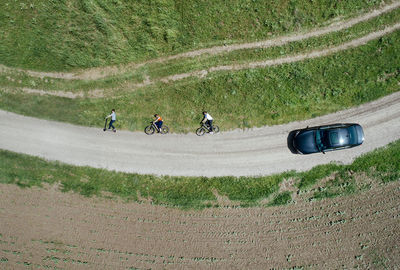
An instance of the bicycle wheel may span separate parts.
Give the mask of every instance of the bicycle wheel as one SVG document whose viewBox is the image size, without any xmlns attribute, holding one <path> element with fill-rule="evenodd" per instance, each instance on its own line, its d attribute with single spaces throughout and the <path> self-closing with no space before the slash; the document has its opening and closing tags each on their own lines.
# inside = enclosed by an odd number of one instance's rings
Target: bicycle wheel
<svg viewBox="0 0 400 270">
<path fill-rule="evenodd" d="M 155 130 L 155 128 L 151 125 L 147 126 L 144 130 L 144 131 L 147 135 L 151 135 L 154 134 Z"/>
<path fill-rule="evenodd" d="M 197 129 L 196 132 L 197 135 L 200 136 L 204 135 L 206 131 L 203 127 L 201 127 Z"/>
<path fill-rule="evenodd" d="M 169 130 L 168 126 L 164 125 L 163 125 L 161 129 L 161 134 L 166 134 L 170 131 Z"/>
<path fill-rule="evenodd" d="M 217 125 L 213 126 L 213 131 L 214 133 L 218 133 L 220 131 L 219 126 L 215 126 Z"/>
</svg>

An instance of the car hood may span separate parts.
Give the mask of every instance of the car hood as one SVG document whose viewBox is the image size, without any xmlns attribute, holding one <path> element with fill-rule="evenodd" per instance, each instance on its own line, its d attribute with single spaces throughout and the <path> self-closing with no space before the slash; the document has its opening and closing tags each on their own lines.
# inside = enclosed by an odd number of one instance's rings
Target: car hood
<svg viewBox="0 0 400 270">
<path fill-rule="evenodd" d="M 354 126 L 356 127 L 357 133 L 357 144 L 362 144 L 364 141 L 364 133 L 362 127 L 359 125 Z"/>
<path fill-rule="evenodd" d="M 303 130 L 305 131 L 300 131 L 296 136 L 295 134 L 294 143 L 294 147 L 299 151 L 304 154 L 308 154 L 312 153 L 319 152 L 319 151 L 316 145 L 315 138 L 315 130 Z"/>
</svg>

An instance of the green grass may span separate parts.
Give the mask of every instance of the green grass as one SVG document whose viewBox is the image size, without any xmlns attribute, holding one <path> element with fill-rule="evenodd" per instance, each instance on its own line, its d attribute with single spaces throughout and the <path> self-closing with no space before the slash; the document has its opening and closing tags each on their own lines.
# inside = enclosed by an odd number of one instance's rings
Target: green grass
<svg viewBox="0 0 400 270">
<path fill-rule="evenodd" d="M 342 168 L 341 166 L 335 163 L 330 163 L 332 164 L 319 165 L 314 167 L 306 173 L 305 174 L 301 176 L 301 181 L 298 186 L 301 190 L 309 187 L 315 184 L 317 179 L 320 179 L 331 174 L 333 172 L 335 172 Z"/>
<path fill-rule="evenodd" d="M 275 206 L 284 205 L 288 204 L 291 200 L 292 199 L 290 191 L 283 191 L 285 192 L 278 193 L 269 204 L 271 206 Z"/>
<path fill-rule="evenodd" d="M 117 196 L 127 200 L 138 201 L 149 200 L 153 203 L 175 207 L 199 209 L 210 206 L 210 202 L 216 202 L 214 191 L 221 195 L 226 196 L 233 201 L 239 202 L 242 207 L 260 205 L 261 200 L 274 196 L 268 205 L 280 205 L 288 203 L 291 199 L 291 192 L 279 192 L 279 184 L 285 179 L 293 178 L 300 183 L 298 189 L 305 190 L 311 187 L 327 176 L 334 174 L 336 178 L 320 190 L 314 192 L 313 198 L 318 199 L 356 193 L 358 188 L 354 183 L 354 176 L 363 174 L 379 183 L 383 183 L 400 180 L 400 140 L 383 147 L 360 157 L 349 165 L 319 165 L 316 174 L 315 169 L 300 173 L 292 171 L 269 176 L 257 177 L 183 177 L 161 176 L 130 174 L 91 168 L 68 165 L 58 162 L 52 162 L 36 157 L 0 150 L 0 183 L 15 184 L 23 188 L 35 186 L 41 186 L 45 183 L 51 184 L 60 183 L 63 192 L 74 191 L 86 196 Z"/>
<path fill-rule="evenodd" d="M 175 73 L 235 62 L 246 62 L 298 53 L 320 48 L 336 45 L 398 21 L 400 14 L 400 8 L 371 20 L 356 25 L 348 29 L 322 36 L 267 49 L 243 50 L 212 57 L 204 56 L 193 59 L 184 59 L 155 64 L 149 64 L 135 71 L 95 81 L 50 79 L 31 77 L 22 72 L 2 72 L 0 76 L 0 104 L 0 108 L 31 116 L 91 126 L 100 126 L 105 113 L 112 107 L 116 107 L 119 117 L 118 128 L 142 131 L 150 116 L 156 112 L 161 113 L 167 121 L 174 132 L 183 132 L 194 131 L 203 109 L 210 110 L 223 130 L 284 123 L 313 117 L 335 111 L 369 101 L 399 90 L 398 80 L 399 74 L 398 64 L 399 58 L 398 32 L 369 43 L 361 48 L 354 49 L 328 57 L 263 69 L 247 70 L 236 72 L 220 72 L 209 75 L 206 79 L 190 78 L 176 83 L 166 84 L 159 83 L 130 93 L 130 84 L 143 81 L 145 75 L 153 79 Z M 87 92 L 94 89 L 105 89 L 106 98 L 93 100 L 60 98 L 44 96 L 28 95 L 22 92 L 6 90 L 17 87 L 28 87 L 53 91 L 58 89 L 74 92 Z M 231 111 L 235 106 L 235 114 Z"/>
<path fill-rule="evenodd" d="M 78 103 L 73 100 L 67 98 L 63 98 L 49 99 L 44 96 L 36 95 L 31 95 L 21 94 L 13 95 L 14 98 L 7 99 L 7 94 L 3 95 L 0 91 L 0 101 L 3 105 L 8 104 L 8 106 L 14 106 L 18 107 L 18 112 L 25 115 L 29 115 L 50 120 L 56 120 L 65 122 L 74 123 L 80 123 L 81 119 L 82 118 L 80 114 L 74 113 L 81 110 L 82 106 Z M 14 104 L 13 102 L 17 102 L 19 104 Z M 55 114 L 57 117 L 55 118 Z"/>
<path fill-rule="evenodd" d="M 382 15 L 378 17 L 356 25 L 350 28 L 318 37 L 310 38 L 301 41 L 291 42 L 282 46 L 276 46 L 268 48 L 250 49 L 244 49 L 212 56 L 204 55 L 193 58 L 172 60 L 162 63 L 152 63 L 140 68 L 137 72 L 142 74 L 146 74 L 151 79 L 161 78 L 171 75 L 205 69 L 216 66 L 227 65 L 235 65 L 269 59 L 274 59 L 285 56 L 309 52 L 313 50 L 322 49 L 329 47 L 337 46 L 341 44 L 365 35 L 371 32 L 381 30 L 386 26 L 394 24 L 400 20 L 400 8 L 393 11 Z"/>
<path fill-rule="evenodd" d="M 327 185 L 323 187 L 321 187 L 316 191 L 312 194 L 311 200 L 315 199 L 334 198 L 334 197 L 348 195 L 353 194 L 357 191 L 357 187 L 354 179 L 350 178 L 350 179 L 346 177 L 342 178 L 339 176 L 340 177 L 335 177 L 335 179 L 331 181 L 329 181 Z"/>
<path fill-rule="evenodd" d="M 149 1 L 105 0 L 59 0 L 34 0 L 29 2 L 18 0 L 7 0 L 0 3 L 0 54 L 1 64 L 11 66 L 43 70 L 63 70 L 141 61 L 157 57 L 214 45 L 229 44 L 241 41 L 254 41 L 321 25 L 337 17 L 345 18 L 370 9 L 379 7 L 381 0 L 326 1 L 290 0 L 275 1 L 235 0 L 230 1 L 220 0 L 211 1 L 185 0 L 153 0 Z"/>
<path fill-rule="evenodd" d="M 357 159 L 350 165 L 345 166 L 341 165 L 333 164 L 318 166 L 303 175 L 299 176 L 300 182 L 298 186 L 300 190 L 306 190 L 316 184 L 319 179 L 329 176 L 333 179 L 329 181 L 326 184 L 314 191 L 311 199 L 333 198 L 334 197 L 352 194 L 359 190 L 371 188 L 368 183 L 358 184 L 355 177 L 361 177 L 373 179 L 377 179 L 383 183 L 400 180 L 400 151 L 400 145 L 399 142 L 393 144 L 384 151 L 380 150 Z"/>
<path fill-rule="evenodd" d="M 398 64 L 400 60 L 400 32 L 397 31 L 360 47 L 351 49 L 326 57 L 266 68 L 244 70 L 235 72 L 220 72 L 214 73 L 203 79 L 190 78 L 178 82 L 165 84 L 161 83 L 130 92 L 125 89 L 112 89 L 117 93 L 114 98 L 94 99 L 70 99 L 46 96 L 40 97 L 20 93 L 14 94 L 0 89 L 0 108 L 18 113 L 91 126 L 102 126 L 102 118 L 113 106 L 119 115 L 118 128 L 142 131 L 151 116 L 156 112 L 162 115 L 173 132 L 186 132 L 195 130 L 201 117 L 200 112 L 205 109 L 211 113 L 222 130 L 286 123 L 297 120 L 307 119 L 364 103 L 397 91 L 400 87 L 398 83 L 400 72 Z M 58 104 L 51 113 L 41 112 L 42 103 Z M 65 114 L 78 115 L 79 119 L 65 120 Z"/>
<path fill-rule="evenodd" d="M 159 63 L 149 63 L 139 68 L 130 68 L 128 72 L 122 70 L 120 74 L 93 81 L 77 80 L 70 80 L 43 78 L 37 78 L 29 76 L 25 73 L 16 71 L 3 72 L 0 76 L 0 85 L 11 87 L 28 87 L 49 90 L 80 91 L 84 92 L 94 89 L 125 88 L 129 89 L 129 85 L 142 82 L 146 76 L 151 80 L 157 79 L 171 75 L 209 68 L 215 66 L 245 63 L 280 57 L 300 53 L 305 53 L 313 50 L 322 49 L 331 46 L 335 46 L 381 29 L 400 20 L 400 9 L 396 9 L 390 12 L 343 30 L 318 37 L 310 38 L 301 41 L 291 42 L 285 45 L 267 48 L 239 50 L 225 53 L 214 56 L 204 55 L 192 58 L 184 58 L 166 61 Z"/>
<path fill-rule="evenodd" d="M 369 188 L 368 184 L 357 184 L 356 177 L 361 177 L 375 179 L 383 183 L 400 180 L 400 141 L 398 141 L 385 148 L 381 149 L 356 159 L 351 165 L 345 165 L 347 166 L 333 164 L 318 166 L 314 168 L 300 177 L 299 189 L 305 190 L 315 184 L 317 180 L 325 176 L 333 175 L 333 179 L 327 182 L 323 187 L 319 187 L 313 194 L 312 199 L 334 198 L 334 197 L 352 194 L 356 192 L 360 189 L 364 189 Z"/>
<path fill-rule="evenodd" d="M 266 197 L 277 190 L 278 184 L 288 174 L 282 174 L 276 177 L 239 178 L 229 177 L 208 178 L 202 177 L 177 177 L 130 174 L 114 172 L 86 167 L 71 166 L 57 162 L 49 162 L 39 158 L 0 150 L 1 164 L 0 169 L 1 183 L 16 184 L 21 187 L 41 186 L 43 182 L 51 184 L 61 182 L 63 191 L 74 191 L 86 196 L 100 195 L 104 192 L 109 192 L 117 196 L 130 200 L 140 201 L 140 198 L 151 199 L 152 203 L 189 208 L 201 208 L 206 206 L 208 201 L 214 201 L 215 197 L 212 191 L 216 190 L 219 194 L 228 196 L 232 200 L 236 200 L 248 204 L 253 204 L 260 199 Z"/>
</svg>

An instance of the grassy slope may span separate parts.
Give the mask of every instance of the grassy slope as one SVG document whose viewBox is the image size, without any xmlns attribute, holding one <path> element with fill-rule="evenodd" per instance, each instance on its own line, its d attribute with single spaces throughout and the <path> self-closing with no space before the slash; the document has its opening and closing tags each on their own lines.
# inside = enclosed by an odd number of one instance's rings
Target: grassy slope
<svg viewBox="0 0 400 270">
<path fill-rule="evenodd" d="M 285 191 L 279 193 L 279 184 L 285 179 L 294 178 L 298 183 L 299 193 L 308 190 L 320 180 L 333 174 L 335 178 L 317 190 L 311 190 L 315 199 L 351 194 L 370 187 L 363 184 L 359 185 L 355 177 L 371 178 L 379 183 L 400 180 L 400 140 L 387 146 L 357 158 L 352 164 L 348 165 L 327 164 L 318 166 L 307 172 L 297 173 L 293 171 L 270 176 L 258 177 L 216 177 L 212 178 L 198 177 L 158 177 L 150 175 L 143 175 L 120 173 L 86 167 L 80 167 L 68 165 L 57 162 L 49 162 L 39 158 L 0 150 L 0 183 L 16 184 L 22 187 L 40 186 L 44 183 L 61 183 L 62 191 L 75 191 L 87 196 L 97 195 L 116 196 L 135 201 L 149 200 L 154 203 L 185 208 L 204 208 L 218 205 L 214 193 L 227 196 L 230 200 L 238 202 L 242 206 L 259 205 L 262 199 L 273 197 L 268 205 L 279 205 L 288 203 L 291 199 L 291 192 Z"/>
<path fill-rule="evenodd" d="M 289 43 L 281 46 L 274 46 L 269 48 L 247 49 L 224 53 L 212 56 L 206 54 L 191 58 L 183 58 L 157 63 L 148 63 L 138 68 L 130 68 L 118 74 L 101 79 L 88 81 L 84 80 L 69 80 L 32 77 L 25 73 L 14 71 L 8 71 L 0 74 L 0 85 L 7 87 L 23 87 L 43 89 L 52 91 L 59 90 L 70 91 L 75 92 L 80 91 L 85 92 L 94 89 L 108 89 L 112 88 L 120 90 L 125 88 L 129 89 L 131 84 L 143 82 L 145 75 L 150 80 L 154 80 L 171 75 L 193 71 L 223 65 L 232 65 L 282 57 L 311 51 L 339 45 L 354 39 L 364 36 L 369 33 L 383 29 L 388 26 L 394 24 L 400 20 L 400 9 L 396 9 L 392 11 L 340 31 L 330 33 L 322 36 L 311 38 Z"/>
<path fill-rule="evenodd" d="M 275 124 L 313 117 L 370 101 L 399 90 L 400 32 L 398 31 L 360 47 L 342 52 L 326 57 L 261 69 L 214 73 L 204 79 L 188 79 L 177 83 L 159 84 L 131 92 L 118 88 L 114 89 L 116 97 L 111 99 L 80 99 L 72 100 L 64 98 L 9 93 L 0 91 L 0 108 L 7 110 L 29 115 L 92 126 L 96 125 L 101 126 L 103 114 L 112 107 L 116 108 L 119 115 L 118 127 L 133 130 L 142 130 L 152 114 L 159 112 L 166 119 L 166 123 L 176 132 L 194 131 L 200 119 L 199 113 L 204 109 L 208 110 L 223 129 L 240 128 Z M 42 108 L 53 108 L 48 112 Z M 70 116 L 74 119 L 65 119 Z"/>
<path fill-rule="evenodd" d="M 44 70 L 65 70 L 73 68 L 81 68 L 139 61 L 160 56 L 217 44 L 257 40 L 322 24 L 336 17 L 346 17 L 360 11 L 378 7 L 382 1 L 373 0 L 333 1 L 283 0 L 279 1 L 231 0 L 200 1 L 196 0 L 142 0 L 138 1 L 118 0 L 58 0 L 33 0 L 29 2 L 18 0 L 5 0 L 0 3 L 0 63 L 5 65 Z"/>
</svg>

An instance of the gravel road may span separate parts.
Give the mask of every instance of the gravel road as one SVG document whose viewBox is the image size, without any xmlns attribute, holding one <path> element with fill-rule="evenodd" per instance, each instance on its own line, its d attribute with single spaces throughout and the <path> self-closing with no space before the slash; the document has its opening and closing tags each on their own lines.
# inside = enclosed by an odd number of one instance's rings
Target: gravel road
<svg viewBox="0 0 400 270">
<path fill-rule="evenodd" d="M 199 137 L 194 134 L 145 135 L 141 132 L 120 131 L 116 133 L 102 131 L 102 127 L 91 128 L 27 117 L 0 110 L 3 127 L 0 131 L 0 148 L 16 152 L 42 157 L 75 165 L 86 166 L 133 173 L 182 176 L 245 176 L 266 175 L 291 170 L 307 170 L 317 165 L 334 161 L 348 163 L 358 156 L 400 138 L 400 91 L 378 100 L 358 107 L 309 120 L 282 125 L 244 130 L 237 130 Z M 322 154 L 314 154 L 305 156 L 292 154 L 287 145 L 287 138 L 290 131 L 307 126 L 326 124 L 338 122 L 357 122 L 363 126 L 365 134 L 365 144 L 355 148 Z"/>
</svg>

